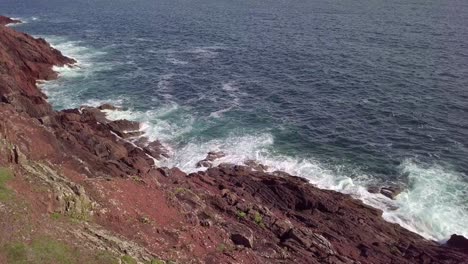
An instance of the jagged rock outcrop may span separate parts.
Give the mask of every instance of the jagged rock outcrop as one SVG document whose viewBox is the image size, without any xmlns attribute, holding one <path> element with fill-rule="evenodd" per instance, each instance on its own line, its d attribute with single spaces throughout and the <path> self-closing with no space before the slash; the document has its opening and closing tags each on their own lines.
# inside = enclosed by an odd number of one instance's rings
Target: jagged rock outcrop
<svg viewBox="0 0 468 264">
<path fill-rule="evenodd" d="M 53 65 L 61 66 L 73 63 L 75 61 L 62 55 L 60 52 L 54 49 L 43 39 L 36 39 L 26 34 L 18 32 L 10 28 L 0 25 L 0 102 L 4 102 L 13 105 L 17 111 L 25 112 L 34 117 L 40 117 L 52 113 L 52 108 L 46 101 L 45 95 L 36 87 L 36 80 L 49 80 L 57 77 L 57 75 L 52 69 Z M 3 21 L 8 20 L 3 17 Z"/>
<path fill-rule="evenodd" d="M 36 80 L 57 78 L 52 69 L 53 65 L 63 66 L 75 62 L 49 46 L 44 40 L 34 38 L 6 27 L 0 26 L 0 166 L 7 166 L 15 172 L 15 183 L 12 188 L 27 201 L 36 205 L 37 214 L 57 213 L 81 221 L 79 225 L 70 225 L 70 234 L 80 245 L 108 250 L 114 254 L 129 254 L 141 262 L 155 258 L 187 263 L 468 263 L 468 258 L 457 238 L 452 239 L 451 247 L 438 245 L 396 225 L 384 221 L 381 212 L 343 194 L 316 188 L 304 179 L 281 172 L 267 173 L 267 167 L 254 161 L 246 161 L 246 166 L 226 164 L 211 168 L 213 161 L 224 156 L 222 152 L 210 152 L 201 166 L 210 167 L 205 171 L 187 174 L 176 168 L 157 167 L 157 160 L 168 156 L 161 143 L 141 136 L 139 123 L 124 120 L 112 121 L 107 119 L 105 112 L 118 110 L 110 105 L 54 111 L 36 85 Z M 0 25 L 7 24 L 9 20 L 0 17 Z M 38 183 L 48 191 L 33 188 Z"/>
<path fill-rule="evenodd" d="M 2 16 L 0 16 L 0 26 L 4 26 L 10 24 L 14 24 L 21 23 L 21 21 L 19 20 L 13 19 L 8 17 Z"/>
</svg>

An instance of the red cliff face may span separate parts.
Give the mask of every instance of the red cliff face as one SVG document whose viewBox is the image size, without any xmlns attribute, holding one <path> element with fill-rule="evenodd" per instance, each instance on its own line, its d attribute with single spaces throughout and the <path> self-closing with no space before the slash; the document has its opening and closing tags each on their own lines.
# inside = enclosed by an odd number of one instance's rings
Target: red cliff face
<svg viewBox="0 0 468 264">
<path fill-rule="evenodd" d="M 33 209 L 30 217 L 37 225 L 37 232 L 60 237 L 66 243 L 73 243 L 88 250 L 105 249 L 116 256 L 128 255 L 142 262 L 160 259 L 186 263 L 468 263 L 468 256 L 463 253 L 465 242 L 460 237 L 453 248 L 439 245 L 382 219 L 381 212 L 343 194 L 318 189 L 303 179 L 282 172 L 266 173 L 263 165 L 250 161 L 246 167 L 225 164 L 197 173 L 187 174 L 175 168 L 158 167 L 155 160 L 168 156 L 160 142 L 149 142 L 137 132 L 140 124 L 124 120 L 110 121 L 100 109 L 87 107 L 54 112 L 36 85 L 36 80 L 57 78 L 51 67 L 74 63 L 42 40 L 0 26 L 0 167 L 9 167 L 16 175 L 10 187 Z M 0 249 L 5 241 L 1 238 L 19 239 L 14 230 L 15 221 L 0 211 L 0 239 Z M 75 219 L 79 224 L 64 221 L 51 225 L 50 215 L 57 215 Z M 223 153 L 210 153 L 200 164 L 207 165 Z M 0 251 L 0 263 L 9 259 Z M 0 25 L 8 23 L 8 18 L 0 17 Z M 101 109 L 113 109 L 108 104 Z"/>
<path fill-rule="evenodd" d="M 26 112 L 34 117 L 39 117 L 51 113 L 51 108 L 45 99 L 45 95 L 36 87 L 36 80 L 49 80 L 57 77 L 57 75 L 52 69 L 53 65 L 62 66 L 68 64 L 74 63 L 74 60 L 63 56 L 60 52 L 54 49 L 43 39 L 36 39 L 26 34 L 18 32 L 10 28 L 2 26 L 16 21 L 4 17 L 0 17 L 0 47 L 0 102 L 12 104 L 19 111 Z"/>
</svg>

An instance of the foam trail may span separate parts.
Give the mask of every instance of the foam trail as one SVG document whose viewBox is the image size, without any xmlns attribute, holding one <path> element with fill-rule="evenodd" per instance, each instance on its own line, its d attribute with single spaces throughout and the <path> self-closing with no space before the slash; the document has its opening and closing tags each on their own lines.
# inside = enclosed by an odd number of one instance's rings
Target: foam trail
<svg viewBox="0 0 468 264">
<path fill-rule="evenodd" d="M 124 110 L 107 111 L 107 117 L 112 120 L 123 119 L 137 121 L 142 123 L 142 129 L 145 133 L 145 136 L 148 136 L 150 140 L 161 140 L 165 142 L 170 142 L 182 134 L 189 132 L 191 130 L 194 123 L 194 119 L 191 115 L 180 113 L 181 111 L 180 107 L 175 103 L 170 102 L 157 108 L 145 111 L 137 111 L 132 109 Z"/>
<path fill-rule="evenodd" d="M 229 97 L 227 104 L 226 102 L 227 107 L 221 109 L 216 111 L 211 112 L 208 117 L 215 118 L 220 118 L 224 115 L 223 114 L 232 110 L 240 105 L 240 95 L 244 95 L 241 93 L 239 93 L 239 89 L 235 84 L 235 82 L 231 81 L 230 82 L 226 82 L 221 84 L 221 89 L 226 92 Z"/>
<path fill-rule="evenodd" d="M 311 159 L 302 159 L 275 154 L 271 149 L 274 141 L 272 136 L 268 134 L 252 136 L 231 136 L 226 139 L 198 143 L 191 142 L 180 148 L 175 150 L 172 157 L 160 164 L 166 166 L 175 166 L 187 172 L 194 172 L 205 168 L 196 168 L 196 163 L 204 158 L 208 151 L 223 151 L 228 155 L 216 161 L 214 166 L 224 162 L 242 165 L 247 159 L 254 159 L 269 167 L 269 171 L 281 170 L 307 179 L 320 188 L 333 190 L 349 194 L 369 205 L 384 210 L 383 216 L 385 220 L 398 224 L 429 239 L 442 242 L 452 234 L 456 233 L 468 236 L 468 206 L 466 202 L 468 195 L 468 187 L 463 180 L 463 176 L 439 166 L 424 167 L 410 161 L 406 161 L 401 165 L 402 173 L 408 174 L 410 183 L 408 189 L 398 196 L 397 200 L 392 200 L 380 194 L 369 193 L 365 185 L 372 177 L 364 174 L 353 178 L 339 174 L 327 168 L 318 161 Z"/>
<path fill-rule="evenodd" d="M 167 60 L 169 63 L 179 65 L 186 65 L 189 63 L 186 61 L 180 60 L 176 58 L 172 57 L 168 57 Z"/>
<path fill-rule="evenodd" d="M 159 166 L 177 167 L 188 173 L 205 169 L 196 167 L 196 163 L 204 158 L 209 151 L 224 151 L 226 156 L 215 161 L 215 166 L 221 163 L 243 164 L 246 160 L 253 159 L 269 167 L 270 172 L 278 170 L 306 178 L 312 183 L 323 189 L 329 189 L 349 194 L 369 205 L 384 210 L 383 216 L 385 220 L 398 224 L 429 239 L 442 242 L 454 233 L 468 236 L 468 206 L 466 202 L 468 195 L 468 187 L 462 175 L 441 166 L 435 165 L 425 166 L 410 160 L 405 161 L 401 166 L 401 173 L 408 176 L 409 183 L 408 189 L 399 195 L 396 200 L 392 200 L 380 194 L 373 194 L 368 192 L 365 186 L 373 177 L 369 175 L 361 174 L 352 178 L 347 175 L 338 173 L 317 161 L 311 158 L 306 159 L 282 155 L 274 152 L 274 137 L 270 134 L 242 135 L 231 134 L 227 138 L 204 141 L 199 141 L 192 139 L 187 144 L 179 145 L 175 143 L 181 135 L 192 132 L 196 123 L 193 116 L 184 113 L 176 103 L 170 103 L 156 109 L 145 111 L 124 110 L 108 111 L 108 118 L 113 119 L 128 119 L 143 122 L 142 130 L 153 140 L 158 139 L 164 141 L 171 153 L 170 158 L 158 162 Z M 102 101 L 95 101 L 94 105 L 102 104 Z"/>
<path fill-rule="evenodd" d="M 61 51 L 65 56 L 70 57 L 76 60 L 77 62 L 75 67 L 55 67 L 54 69 L 56 70 L 65 77 L 87 76 L 97 71 L 107 70 L 110 69 L 110 65 L 99 61 L 102 56 L 106 55 L 106 53 L 102 51 L 96 50 L 85 46 L 79 41 L 72 41 L 67 39 L 63 37 L 53 36 L 40 36 L 45 39 L 56 49 Z"/>
<path fill-rule="evenodd" d="M 72 41 L 66 38 L 52 35 L 45 35 L 43 36 L 38 36 L 47 40 L 51 45 L 53 47 L 61 51 L 64 55 L 74 59 L 78 62 L 71 66 L 66 65 L 62 67 L 53 66 L 53 70 L 58 72 L 60 78 L 50 81 L 39 83 L 39 86 L 49 98 L 49 102 L 55 107 L 60 109 L 80 106 L 82 102 L 76 96 L 88 88 L 80 84 L 77 81 L 92 77 L 96 72 L 107 71 L 112 68 L 110 64 L 105 62 L 101 59 L 105 52 L 84 46 L 81 41 Z"/>
</svg>

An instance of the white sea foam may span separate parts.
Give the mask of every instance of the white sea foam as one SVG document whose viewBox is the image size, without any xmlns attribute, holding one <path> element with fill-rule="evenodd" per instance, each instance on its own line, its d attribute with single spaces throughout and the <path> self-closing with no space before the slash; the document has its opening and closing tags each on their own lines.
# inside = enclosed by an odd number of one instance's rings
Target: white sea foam
<svg viewBox="0 0 468 264">
<path fill-rule="evenodd" d="M 161 75 L 157 84 L 157 88 L 159 93 L 166 99 L 172 99 L 172 97 L 170 83 L 171 80 L 175 74 L 163 74 L 165 75 Z"/>
<path fill-rule="evenodd" d="M 34 16 L 30 17 L 21 17 L 9 16 L 10 18 L 14 20 L 18 20 L 22 22 L 21 23 L 17 23 L 9 24 L 7 26 L 12 27 L 19 26 L 17 25 L 26 24 L 32 22 L 36 22 L 36 21 L 40 20 L 39 17 Z"/>
<path fill-rule="evenodd" d="M 222 117 L 224 113 L 231 111 L 233 108 L 233 106 L 229 106 L 229 107 L 218 110 L 210 113 L 208 117 L 215 118 L 217 119 Z"/>
<path fill-rule="evenodd" d="M 390 222 L 396 223 L 427 238 L 442 242 L 452 234 L 456 233 L 468 236 L 468 206 L 466 198 L 468 194 L 468 188 L 461 175 L 436 165 L 425 167 L 414 162 L 406 161 L 401 166 L 402 172 L 409 175 L 409 188 L 398 196 L 396 200 L 392 200 L 380 194 L 369 193 L 365 185 L 372 177 L 368 175 L 349 177 L 345 174 L 341 175 L 327 168 L 317 161 L 312 159 L 303 159 L 274 154 L 271 150 L 273 138 L 269 133 L 253 136 L 232 136 L 222 140 L 213 140 L 206 142 L 191 142 L 181 148 L 173 150 L 173 156 L 161 164 L 165 166 L 176 166 L 187 172 L 194 172 L 204 168 L 197 168 L 196 163 L 205 158 L 207 151 L 224 151 L 226 156 L 216 161 L 214 166 L 224 162 L 236 164 L 242 164 L 249 159 L 254 159 L 263 164 L 268 166 L 270 171 L 278 170 L 306 178 L 320 188 L 333 190 L 349 194 L 365 203 L 384 211 L 383 218 Z"/>
<path fill-rule="evenodd" d="M 397 197 L 398 207 L 397 211 L 389 211 L 384 214 L 384 218 L 389 221 L 397 223 L 406 228 L 416 232 L 426 237 L 441 241 L 448 238 L 452 234 L 457 233 L 468 237 L 468 183 L 463 179 L 467 176 L 439 165 L 420 165 L 407 159 L 402 165 L 403 172 L 407 174 L 409 179 L 409 188 Z"/>
<path fill-rule="evenodd" d="M 176 119 L 170 117 L 176 112 L 179 111 L 179 106 L 175 103 L 170 102 L 157 108 L 146 111 L 126 110 L 121 110 L 107 111 L 107 117 L 113 120 L 122 119 L 126 119 L 141 122 L 142 124 L 141 130 L 152 140 L 161 140 L 168 143 L 182 134 L 190 131 L 194 122 L 194 118 L 190 115 L 177 115 Z"/>
<path fill-rule="evenodd" d="M 122 107 L 124 103 L 124 99 L 120 98 L 116 99 L 105 99 L 107 100 L 99 99 L 90 99 L 86 101 L 83 105 L 86 106 L 97 107 L 107 103 L 117 107 Z"/>
<path fill-rule="evenodd" d="M 74 67 L 56 67 L 56 71 L 57 70 L 66 77 L 86 76 L 94 72 L 102 70 L 106 70 L 110 69 L 110 65 L 106 63 L 101 62 L 100 58 L 106 54 L 105 52 L 84 46 L 82 42 L 78 41 L 71 41 L 66 38 L 57 36 L 45 35 L 47 36 L 41 36 L 49 42 L 51 46 L 61 51 L 64 55 L 72 58 L 78 61 Z"/>
<path fill-rule="evenodd" d="M 111 70 L 112 66 L 101 59 L 106 53 L 102 51 L 84 46 L 82 42 L 78 41 L 72 41 L 64 37 L 49 35 L 39 36 L 47 40 L 51 45 L 53 47 L 61 51 L 64 55 L 72 58 L 78 61 L 73 65 L 66 65 L 62 67 L 53 66 L 53 69 L 58 73 L 60 78 L 50 81 L 38 83 L 39 85 L 44 92 L 49 98 L 49 100 L 55 107 L 62 108 L 78 107 L 82 103 L 76 99 L 76 95 L 85 90 L 86 90 L 86 87 L 77 87 L 69 82 L 77 78 L 84 79 L 89 78 L 98 72 Z"/>
<path fill-rule="evenodd" d="M 215 48 L 209 47 L 198 47 L 188 51 L 188 53 L 192 53 L 196 55 L 197 58 L 213 58 L 217 57 L 219 53 Z"/>
<path fill-rule="evenodd" d="M 170 63 L 178 65 L 185 65 L 189 63 L 186 61 L 180 60 L 176 58 L 172 57 L 168 57 L 167 60 Z"/>
<path fill-rule="evenodd" d="M 239 93 L 239 89 L 233 81 L 229 81 L 231 82 L 226 82 L 221 84 L 221 89 L 227 92 L 229 97 L 228 96 L 227 101 L 224 108 L 214 111 L 210 113 L 209 117 L 214 118 L 220 118 L 222 117 L 224 113 L 228 112 L 237 107 L 240 105 L 240 97 L 241 93 Z"/>
<path fill-rule="evenodd" d="M 235 82 L 230 81 L 232 82 L 227 82 L 222 84 L 222 90 L 224 90 L 230 92 L 234 91 L 238 91 L 238 87 L 236 85 L 235 87 Z"/>
</svg>

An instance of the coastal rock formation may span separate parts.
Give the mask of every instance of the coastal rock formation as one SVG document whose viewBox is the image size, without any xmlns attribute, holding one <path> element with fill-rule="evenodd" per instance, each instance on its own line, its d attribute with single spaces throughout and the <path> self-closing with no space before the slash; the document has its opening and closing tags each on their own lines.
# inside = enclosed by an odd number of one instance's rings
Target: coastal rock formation
<svg viewBox="0 0 468 264">
<path fill-rule="evenodd" d="M 0 200 L 0 263 L 7 262 L 10 255 L 2 250 L 13 240 L 24 238 L 29 241 L 39 234 L 54 236 L 84 252 L 104 250 L 122 262 L 132 259 L 140 263 L 299 263 L 468 263 L 464 240 L 454 236 L 445 247 L 382 219 L 382 212 L 344 194 L 316 188 L 305 179 L 282 172 L 267 173 L 267 167 L 253 161 L 247 161 L 247 166 L 227 164 L 211 167 L 213 161 L 224 156 L 223 152 L 210 152 L 204 161 L 208 164 L 206 171 L 187 174 L 176 168 L 158 167 L 158 160 L 167 157 L 168 153 L 159 141 L 150 141 L 139 133 L 140 124 L 125 120 L 110 121 L 106 117 L 106 111 L 117 110 L 110 105 L 53 111 L 45 96 L 36 85 L 36 80 L 57 78 L 51 67 L 73 64 L 74 60 L 65 57 L 41 39 L 36 39 L 0 25 L 0 166 L 7 169 L 14 175 L 4 189 L 1 184 L 0 193 L 7 187 L 9 201 Z M 19 224 L 18 215 L 24 203 L 31 208 L 27 218 L 35 228 L 34 232 L 24 229 L 26 225 Z M 8 18 L 0 17 L 0 24 L 8 23 Z M 64 217 L 60 222 L 50 219 Z"/>
<path fill-rule="evenodd" d="M 37 88 L 36 83 L 39 80 L 49 80 L 57 77 L 57 75 L 52 69 L 52 65 L 62 66 L 76 62 L 74 60 L 64 56 L 58 51 L 54 49 L 43 39 L 36 39 L 26 34 L 17 32 L 10 28 L 4 26 L 0 26 L 0 97 L 0 102 L 8 103 L 14 106 L 17 111 L 28 113 L 32 117 L 40 117 L 52 113 L 52 108 L 46 101 L 46 96 Z M 16 22 L 15 21 L 1 16 L 0 21 L 0 25 Z"/>
<path fill-rule="evenodd" d="M 0 26 L 4 26 L 10 24 L 14 24 L 21 23 L 21 21 L 19 20 L 13 19 L 8 17 L 2 16 L 0 16 Z"/>
<path fill-rule="evenodd" d="M 453 234 L 447 242 L 447 245 L 452 247 L 461 249 L 462 250 L 466 253 L 468 253 L 468 239 L 463 236 L 455 234 Z"/>
</svg>

